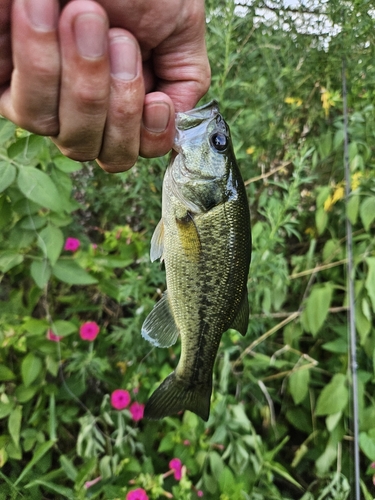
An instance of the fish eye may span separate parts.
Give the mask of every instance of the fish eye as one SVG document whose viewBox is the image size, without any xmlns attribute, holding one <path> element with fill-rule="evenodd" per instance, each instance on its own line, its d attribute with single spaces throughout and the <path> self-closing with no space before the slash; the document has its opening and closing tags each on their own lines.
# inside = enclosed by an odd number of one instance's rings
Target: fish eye
<svg viewBox="0 0 375 500">
<path fill-rule="evenodd" d="M 212 135 L 210 139 L 212 145 L 217 151 L 222 152 L 226 150 L 228 145 L 228 139 L 226 135 L 220 132 L 217 132 Z"/>
</svg>

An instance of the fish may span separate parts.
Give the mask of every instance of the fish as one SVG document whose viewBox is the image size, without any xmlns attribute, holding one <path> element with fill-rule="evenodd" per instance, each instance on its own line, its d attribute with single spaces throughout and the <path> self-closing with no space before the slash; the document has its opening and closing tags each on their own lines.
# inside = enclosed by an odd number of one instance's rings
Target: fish
<svg viewBox="0 0 375 500">
<path fill-rule="evenodd" d="M 187 410 L 192 411 L 205 421 L 209 418 L 212 389 L 213 369 L 222 335 L 229 329 L 236 329 L 241 335 L 246 335 L 249 319 L 249 309 L 247 284 L 251 255 L 251 235 L 249 205 L 243 180 L 235 157 L 229 127 L 220 113 L 216 100 L 191 111 L 176 113 L 176 136 L 171 159 L 164 176 L 162 194 L 162 216 L 152 236 L 150 255 L 151 261 L 164 260 L 166 276 L 166 290 L 143 323 L 141 335 L 155 347 L 170 347 L 181 337 L 181 354 L 176 368 L 153 393 L 145 405 L 144 418 L 155 420 Z"/>
</svg>

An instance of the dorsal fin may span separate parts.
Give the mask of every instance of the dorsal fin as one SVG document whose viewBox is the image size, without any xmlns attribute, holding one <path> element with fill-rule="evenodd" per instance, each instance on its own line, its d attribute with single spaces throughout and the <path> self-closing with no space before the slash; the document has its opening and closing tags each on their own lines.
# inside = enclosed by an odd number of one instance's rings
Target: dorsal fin
<svg viewBox="0 0 375 500">
<path fill-rule="evenodd" d="M 232 323 L 230 328 L 237 330 L 242 336 L 246 335 L 249 319 L 249 310 L 248 295 L 247 288 L 245 288 L 241 301 L 239 309 L 235 318 Z"/>
</svg>

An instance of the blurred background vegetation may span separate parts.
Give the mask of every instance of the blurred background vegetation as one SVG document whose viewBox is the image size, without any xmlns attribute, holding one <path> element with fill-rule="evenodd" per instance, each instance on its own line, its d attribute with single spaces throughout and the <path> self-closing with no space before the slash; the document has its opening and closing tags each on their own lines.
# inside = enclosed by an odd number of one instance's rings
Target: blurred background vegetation
<svg viewBox="0 0 375 500">
<path fill-rule="evenodd" d="M 164 271 L 158 263 L 151 264 L 148 256 L 150 239 L 161 213 L 161 185 L 168 158 L 139 161 L 130 172 L 113 176 L 103 172 L 94 164 L 79 164 L 62 157 L 48 139 L 31 135 L 0 119 L 0 498 L 122 499 L 135 489 L 150 498 L 244 500 L 299 499 L 347 499 L 353 491 L 353 432 L 348 334 L 347 254 L 346 215 L 353 225 L 362 499 L 375 498 L 375 237 L 374 10 L 367 0 L 257 1 L 207 0 L 207 41 L 213 76 L 212 87 L 203 102 L 216 98 L 230 126 L 237 157 L 247 188 L 252 217 L 253 253 L 249 279 L 250 321 L 246 338 L 230 330 L 223 338 L 216 365 L 210 419 L 206 424 L 190 412 L 156 422 L 135 419 L 130 406 L 120 411 L 111 406 L 110 394 L 118 388 L 129 392 L 132 402 L 141 403 L 177 363 L 180 348 L 152 349 L 140 336 L 140 326 L 165 287 Z M 348 88 L 349 123 L 348 127 L 351 194 L 345 201 L 342 70 L 345 63 Z M 78 331 L 88 321 L 97 323 L 101 330 L 94 341 L 82 341 Z M 169 464 L 174 457 L 182 462 L 181 474 L 175 479 Z M 81 242 L 77 251 L 63 250 L 68 236 Z"/>
</svg>

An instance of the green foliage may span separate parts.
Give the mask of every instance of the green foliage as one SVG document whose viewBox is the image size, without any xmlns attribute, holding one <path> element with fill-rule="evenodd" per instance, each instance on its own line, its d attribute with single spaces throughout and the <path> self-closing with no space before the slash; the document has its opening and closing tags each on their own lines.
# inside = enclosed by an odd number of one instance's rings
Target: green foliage
<svg viewBox="0 0 375 500">
<path fill-rule="evenodd" d="M 237 156 L 246 184 L 252 213 L 253 253 L 248 286 L 251 316 L 246 338 L 231 330 L 224 335 L 215 368 L 211 417 L 206 424 L 190 412 L 157 422 L 134 419 L 131 405 L 116 411 L 109 398 L 114 389 L 128 390 L 133 402 L 143 404 L 153 389 L 175 366 L 179 348 L 153 350 L 140 336 L 141 324 L 166 286 L 160 263 L 151 264 L 148 256 L 151 234 L 160 217 L 162 176 L 167 159 L 139 160 L 131 172 L 110 176 L 91 163 L 81 164 L 63 157 L 46 138 L 34 136 L 0 118 L 0 462 L 1 498 L 121 499 L 132 489 L 143 488 L 151 500 L 162 498 L 196 499 L 203 492 L 204 498 L 226 500 L 348 499 L 352 476 L 351 444 L 352 436 L 350 363 L 347 332 L 346 215 L 353 225 L 354 276 L 355 280 L 361 470 L 361 490 L 365 500 L 374 498 L 375 426 L 375 263 L 374 62 L 373 24 L 368 2 L 322 2 L 317 12 L 302 12 L 271 1 L 239 7 L 232 0 L 207 1 L 208 45 L 214 79 L 207 99 L 216 97 L 230 125 Z M 342 95 L 342 62 L 344 57 L 349 85 L 349 151 L 351 194 L 346 201 L 343 162 L 344 125 Z M 94 341 L 83 340 L 80 333 L 86 322 L 94 322 L 101 327 Z M 182 460 L 181 479 L 175 479 L 168 462 L 174 457 Z M 67 237 L 80 241 L 79 247 L 66 250 Z"/>
</svg>

